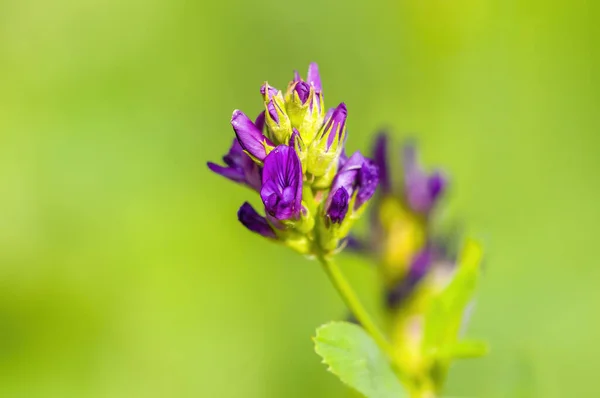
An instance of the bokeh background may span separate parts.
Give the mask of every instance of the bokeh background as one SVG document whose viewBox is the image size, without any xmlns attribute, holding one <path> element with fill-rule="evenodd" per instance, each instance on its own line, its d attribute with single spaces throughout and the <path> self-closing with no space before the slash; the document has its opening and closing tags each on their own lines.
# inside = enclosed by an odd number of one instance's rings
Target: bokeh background
<svg viewBox="0 0 600 398">
<path fill-rule="evenodd" d="M 486 245 L 486 272 L 469 335 L 489 340 L 493 351 L 486 359 L 456 364 L 451 373 L 448 394 L 475 397 L 600 397 L 597 373 L 600 368 L 599 267 L 595 250 L 599 222 L 600 120 L 598 5 L 595 1 L 479 0 L 266 1 L 102 0 L 73 1 L 5 0 L 0 2 L 0 397 L 346 397 L 349 393 L 322 366 L 309 339 L 317 325 L 345 316 L 344 308 L 316 264 L 261 239 L 238 225 L 235 212 L 250 192 L 208 172 L 206 160 L 219 160 L 231 142 L 230 114 L 237 107 L 253 115 L 260 110 L 259 87 L 264 80 L 283 88 L 296 68 L 304 72 L 310 60 L 320 64 L 328 104 L 345 101 L 349 109 L 349 150 L 368 148 L 374 131 L 383 124 L 393 126 L 397 138 L 417 136 L 426 162 L 444 167 L 453 178 L 448 212 Z M 375 279 L 365 262 L 344 254 L 339 261 L 371 306 L 376 297 Z"/>
</svg>

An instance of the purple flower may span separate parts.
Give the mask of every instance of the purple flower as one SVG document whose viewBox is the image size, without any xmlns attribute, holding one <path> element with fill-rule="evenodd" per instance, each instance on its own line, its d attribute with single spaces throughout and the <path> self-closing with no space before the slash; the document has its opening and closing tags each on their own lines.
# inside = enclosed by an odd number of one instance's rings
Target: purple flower
<svg viewBox="0 0 600 398">
<path fill-rule="evenodd" d="M 403 152 L 404 178 L 404 185 L 406 200 L 413 211 L 426 214 L 431 211 L 444 191 L 447 183 L 445 176 L 438 170 L 428 175 L 422 168 L 418 162 L 416 148 L 411 145 L 406 145 Z"/>
<path fill-rule="evenodd" d="M 302 195 L 302 184 L 303 176 L 301 163 L 297 154 L 293 148 L 285 145 L 281 145 L 273 149 L 265 159 L 262 180 L 262 187 L 260 193 L 267 214 L 278 220 L 296 219 L 300 216 Z"/>
<path fill-rule="evenodd" d="M 273 146 L 272 142 L 262 134 L 261 129 L 254 124 L 244 113 L 239 110 L 235 110 L 232 116 L 231 123 L 241 147 L 245 150 L 252 156 L 259 161 L 263 161 L 266 156 L 266 146 Z M 258 120 L 260 123 L 260 114 Z"/>
<path fill-rule="evenodd" d="M 250 157 L 244 152 L 237 139 L 234 137 L 230 150 L 223 158 L 223 160 L 227 167 L 221 166 L 212 162 L 208 162 L 207 164 L 210 170 L 227 178 L 233 181 L 244 184 L 258 191 L 261 186 L 261 180 L 260 169 Z"/>
<path fill-rule="evenodd" d="M 389 307 L 394 308 L 403 302 L 414 290 L 417 285 L 423 278 L 431 268 L 435 260 L 435 255 L 434 250 L 429 247 L 425 247 L 413 257 L 407 275 L 392 288 L 387 293 L 387 303 Z"/>
<path fill-rule="evenodd" d="M 276 235 L 273 229 L 268 222 L 266 218 L 257 213 L 255 209 L 247 202 L 245 202 L 238 211 L 238 220 L 251 231 L 257 233 L 266 237 L 275 239 Z"/>
<path fill-rule="evenodd" d="M 341 206 L 339 202 L 344 198 L 347 200 L 356 194 L 353 210 L 357 210 L 368 200 L 373 196 L 378 184 L 378 172 L 377 167 L 373 161 L 364 157 L 361 153 L 357 151 L 348 159 L 338 171 L 332 183 L 330 194 L 326 203 L 326 207 L 327 214 L 331 217 L 335 217 L 340 214 L 338 210 Z M 347 194 L 340 193 L 340 189 L 344 190 Z M 334 201 L 338 201 L 334 207 Z M 342 219 L 345 215 L 344 212 Z"/>
<path fill-rule="evenodd" d="M 327 215 L 332 223 L 341 223 L 345 217 L 348 209 L 349 200 L 349 196 L 347 190 L 343 187 L 339 187 L 333 195 L 327 211 Z"/>
</svg>

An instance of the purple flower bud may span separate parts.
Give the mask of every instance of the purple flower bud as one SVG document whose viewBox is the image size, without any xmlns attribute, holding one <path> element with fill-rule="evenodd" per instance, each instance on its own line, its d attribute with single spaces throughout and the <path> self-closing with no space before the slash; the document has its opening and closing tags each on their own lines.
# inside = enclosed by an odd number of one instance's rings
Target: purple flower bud
<svg viewBox="0 0 600 398">
<path fill-rule="evenodd" d="M 325 209 L 329 212 L 335 197 L 339 190 L 343 188 L 346 192 L 349 198 L 356 194 L 356 199 L 354 203 L 354 210 L 358 209 L 374 195 L 378 182 L 378 172 L 377 167 L 372 160 L 364 157 L 361 153 L 357 151 L 350 157 L 338 171 L 332 183 L 330 194 L 327 200 Z"/>
<path fill-rule="evenodd" d="M 345 133 L 346 129 L 345 126 L 347 115 L 347 109 L 345 103 L 340 103 L 337 108 L 333 111 L 329 119 L 327 118 L 324 126 L 322 130 L 322 137 L 327 133 L 327 141 L 326 150 L 329 150 L 337 136 L 339 142 L 343 146 L 345 139 Z"/>
<path fill-rule="evenodd" d="M 340 187 L 334 194 L 327 210 L 327 215 L 332 223 L 341 223 L 345 217 L 348 209 L 349 199 L 348 193 L 344 187 Z"/>
<path fill-rule="evenodd" d="M 414 290 L 417 285 L 423 278 L 431 268 L 435 260 L 434 250 L 429 247 L 428 246 L 414 256 L 411 262 L 409 270 L 406 276 L 387 293 L 387 302 L 389 307 L 394 308 L 403 302 Z"/>
<path fill-rule="evenodd" d="M 257 213 L 255 209 L 247 202 L 245 202 L 238 211 L 238 220 L 251 231 L 259 234 L 265 237 L 275 239 L 276 235 L 273 229 L 269 224 L 266 218 Z"/>
<path fill-rule="evenodd" d="M 228 153 L 222 158 L 227 167 L 224 167 L 209 161 L 207 164 L 210 170 L 235 182 L 244 184 L 258 191 L 261 186 L 261 182 L 260 169 L 250 157 L 244 152 L 237 139 L 234 137 L 232 145 Z"/>
<path fill-rule="evenodd" d="M 302 81 L 297 83 L 294 87 L 294 91 L 298 96 L 300 100 L 303 105 L 306 103 L 309 98 L 310 92 L 310 87 L 308 83 Z"/>
<path fill-rule="evenodd" d="M 432 210 L 444 191 L 447 184 L 446 177 L 439 171 L 435 171 L 429 175 L 425 172 L 419 164 L 415 147 L 409 145 L 404 148 L 404 156 L 403 160 L 404 168 L 404 187 L 407 202 L 413 211 L 426 214 Z"/>
<path fill-rule="evenodd" d="M 236 109 L 233 113 L 231 123 L 232 125 L 238 140 L 242 148 L 255 158 L 260 161 L 264 160 L 266 156 L 266 145 L 273 146 L 272 142 L 262 134 L 261 130 L 242 112 Z"/>
<path fill-rule="evenodd" d="M 266 97 L 266 93 L 268 92 L 268 98 L 270 99 L 277 94 L 279 90 L 274 87 L 268 85 L 268 83 L 266 83 L 262 85 L 260 89 L 261 95 L 263 95 L 263 97 Z"/>
<path fill-rule="evenodd" d="M 317 94 L 322 94 L 322 87 L 321 80 L 317 64 L 313 62 L 309 64 L 306 82 L 309 88 L 312 86 L 314 87 Z M 294 77 L 293 82 L 304 82 L 297 70 L 294 70 Z"/>
<path fill-rule="evenodd" d="M 297 154 L 293 148 L 285 145 L 280 145 L 270 152 L 265 159 L 262 180 L 262 187 L 260 193 L 266 212 L 271 216 L 279 220 L 297 219 L 300 215 L 302 195 L 302 182 L 303 178 L 301 162 Z"/>
<path fill-rule="evenodd" d="M 388 137 L 386 133 L 380 133 L 377 137 L 375 143 L 373 151 L 373 159 L 379 170 L 380 185 L 384 193 L 389 193 L 391 189 L 391 183 L 389 177 L 389 171 L 387 155 Z"/>
</svg>

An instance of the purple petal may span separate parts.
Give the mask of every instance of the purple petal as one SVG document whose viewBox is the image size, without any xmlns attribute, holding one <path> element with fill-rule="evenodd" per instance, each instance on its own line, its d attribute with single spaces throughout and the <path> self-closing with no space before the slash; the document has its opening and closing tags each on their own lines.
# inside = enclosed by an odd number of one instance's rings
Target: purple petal
<svg viewBox="0 0 600 398">
<path fill-rule="evenodd" d="M 356 184 L 357 175 L 365 159 L 359 151 L 356 151 L 344 164 L 342 168 L 339 169 L 334 178 L 330 192 L 335 193 L 338 189 L 343 187 L 347 191 L 349 196 L 353 195 Z"/>
<path fill-rule="evenodd" d="M 265 159 L 262 178 L 262 188 L 260 193 L 267 213 L 279 220 L 286 220 L 292 218 L 296 218 L 300 215 L 302 195 L 302 169 L 299 157 L 292 147 L 281 145 L 271 151 Z"/>
<path fill-rule="evenodd" d="M 298 71 L 296 70 L 294 70 L 294 80 L 292 81 L 297 82 L 302 81 L 302 79 Z"/>
<path fill-rule="evenodd" d="M 257 159 L 262 161 L 266 156 L 265 143 L 272 146 L 272 143 L 268 140 L 251 120 L 242 112 L 236 109 L 233 113 L 231 123 L 241 147 Z"/>
<path fill-rule="evenodd" d="M 255 209 L 247 202 L 245 202 L 238 211 L 238 220 L 251 231 L 259 234 L 266 237 L 275 239 L 276 235 L 273 229 L 269 224 L 266 219 L 266 218 L 257 213 Z"/>
<path fill-rule="evenodd" d="M 326 202 L 326 208 L 329 207 L 334 195 L 340 188 L 344 188 L 350 197 L 353 195 L 356 187 L 357 177 L 359 171 L 365 159 L 359 151 L 356 151 L 344 164 L 337 172 L 332 183 L 329 195 Z"/>
<path fill-rule="evenodd" d="M 327 208 L 333 200 L 333 195 L 330 193 L 335 193 L 339 188 L 344 188 L 351 198 L 356 191 L 356 200 L 353 209 L 357 209 L 373 196 L 378 184 L 378 168 L 372 160 L 364 157 L 358 150 L 351 157 L 347 159 L 339 170 L 334 178 L 329 196 L 326 203 Z"/>
<path fill-rule="evenodd" d="M 307 82 L 315 87 L 315 91 L 319 93 L 322 92 L 322 87 L 320 75 L 318 70 L 318 66 L 316 63 L 312 63 L 309 65 L 307 77 Z"/>
<path fill-rule="evenodd" d="M 446 184 L 446 178 L 439 170 L 429 175 L 422 169 L 418 161 L 416 150 L 414 146 L 410 145 L 404 148 L 404 155 L 403 159 L 404 169 L 404 182 L 405 196 L 408 203 L 413 211 L 421 213 L 427 213 L 431 211 L 444 191 Z"/>
<path fill-rule="evenodd" d="M 344 147 L 339 157 L 339 159 L 338 168 L 340 169 L 344 166 L 348 159 L 346 152 Z"/>
<path fill-rule="evenodd" d="M 289 141 L 289 146 L 294 148 L 296 144 L 296 140 L 301 139 L 301 137 L 298 130 L 295 128 L 292 129 L 292 134 Z"/>
<path fill-rule="evenodd" d="M 438 199 L 438 197 L 442 194 L 445 189 L 447 182 L 445 176 L 439 171 L 437 171 L 432 174 L 428 180 L 429 190 L 431 196 L 434 201 Z"/>
<path fill-rule="evenodd" d="M 327 141 L 327 145 L 326 147 L 328 151 L 337 136 L 340 141 L 344 139 L 343 135 L 345 131 L 345 124 L 347 116 L 347 109 L 345 103 L 340 103 L 335 109 L 332 114 L 324 129 L 324 133 L 328 134 Z"/>
<path fill-rule="evenodd" d="M 244 152 L 237 139 L 238 138 L 233 138 L 232 144 L 227 154 L 223 156 L 223 160 L 228 167 L 224 167 L 208 161 L 207 164 L 210 170 L 227 178 L 236 182 L 243 183 L 258 191 L 260 190 L 261 182 L 260 169 L 252 159 Z"/>
<path fill-rule="evenodd" d="M 234 137 L 231 146 L 227 154 L 223 156 L 223 160 L 227 165 L 231 167 L 238 166 L 243 156 L 248 156 L 244 152 L 236 137 L 235 139 Z"/>
<path fill-rule="evenodd" d="M 341 223 L 345 217 L 348 209 L 349 199 L 348 193 L 345 188 L 341 187 L 334 194 L 327 210 L 327 214 L 332 223 Z"/>
<path fill-rule="evenodd" d="M 306 149 L 304 142 L 299 132 L 295 127 L 291 130 L 293 131 L 289 141 L 289 146 L 293 148 L 297 153 L 298 157 L 300 158 L 303 153 Z"/>
<path fill-rule="evenodd" d="M 325 114 L 323 121 L 323 125 L 326 125 L 329 121 L 329 120 L 333 114 L 336 108 L 329 108 Z"/>
<path fill-rule="evenodd" d="M 273 99 L 272 99 L 268 102 L 267 107 L 267 109 L 271 118 L 275 121 L 276 124 L 279 124 L 279 117 L 277 111 L 276 104 L 275 104 Z"/>
<path fill-rule="evenodd" d="M 387 134 L 381 132 L 376 138 L 374 147 L 373 152 L 373 156 L 375 163 L 378 167 L 379 171 L 379 176 L 380 184 L 384 193 L 389 193 L 391 189 L 391 183 L 389 179 L 389 174 L 387 154 L 388 138 Z"/>
<path fill-rule="evenodd" d="M 245 175 L 243 171 L 239 169 L 228 167 L 224 167 L 219 165 L 212 162 L 207 162 L 207 166 L 208 166 L 210 170 L 235 182 L 241 183 L 245 183 L 246 181 Z"/>
<path fill-rule="evenodd" d="M 310 87 L 308 83 L 304 82 L 299 82 L 294 86 L 294 90 L 298 95 L 302 104 L 304 105 L 307 101 L 309 97 L 310 91 Z"/>
<path fill-rule="evenodd" d="M 257 117 L 254 122 L 255 125 L 261 132 L 264 131 L 265 119 L 265 111 L 262 111 Z"/>
<path fill-rule="evenodd" d="M 246 181 L 246 184 L 255 190 L 259 192 L 262 184 L 261 168 L 245 153 L 243 153 L 243 157 L 241 159 L 240 166 L 244 173 Z"/>
<path fill-rule="evenodd" d="M 357 195 L 355 204 L 355 208 L 359 208 L 372 197 L 375 192 L 379 182 L 379 173 L 378 168 L 373 161 L 369 159 L 366 159 L 358 173 L 357 191 Z"/>
</svg>

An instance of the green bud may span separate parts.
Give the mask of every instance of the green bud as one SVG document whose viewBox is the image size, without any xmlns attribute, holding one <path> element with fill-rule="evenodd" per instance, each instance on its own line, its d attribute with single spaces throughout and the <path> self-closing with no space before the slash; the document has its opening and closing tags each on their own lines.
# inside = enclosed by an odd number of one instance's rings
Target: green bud
<svg viewBox="0 0 600 398">
<path fill-rule="evenodd" d="M 297 154 L 300 160 L 302 167 L 302 173 L 305 174 L 307 166 L 307 148 L 304 141 L 298 131 L 293 127 L 293 132 L 289 142 L 289 146 L 293 148 Z"/>
<path fill-rule="evenodd" d="M 274 93 L 274 89 L 268 86 L 268 83 L 265 83 L 265 88 L 264 92 L 266 113 L 265 111 L 265 121 L 268 128 L 269 138 L 277 144 L 287 144 L 292 134 L 292 126 L 288 114 L 286 113 L 285 102 L 281 90 Z"/>
<path fill-rule="evenodd" d="M 299 131 L 304 141 L 307 145 L 312 142 L 322 125 L 324 116 L 323 99 L 322 94 L 316 91 L 315 87 L 303 81 L 293 81 L 288 87 L 285 98 L 287 112 L 293 127 Z"/>
<path fill-rule="evenodd" d="M 332 167 L 336 167 L 343 149 L 346 137 L 346 128 L 345 124 L 347 115 L 346 105 L 342 102 L 332 113 L 330 117 L 325 122 L 314 141 L 310 144 L 307 163 L 307 172 L 316 177 L 322 177 L 326 175 Z"/>
</svg>

